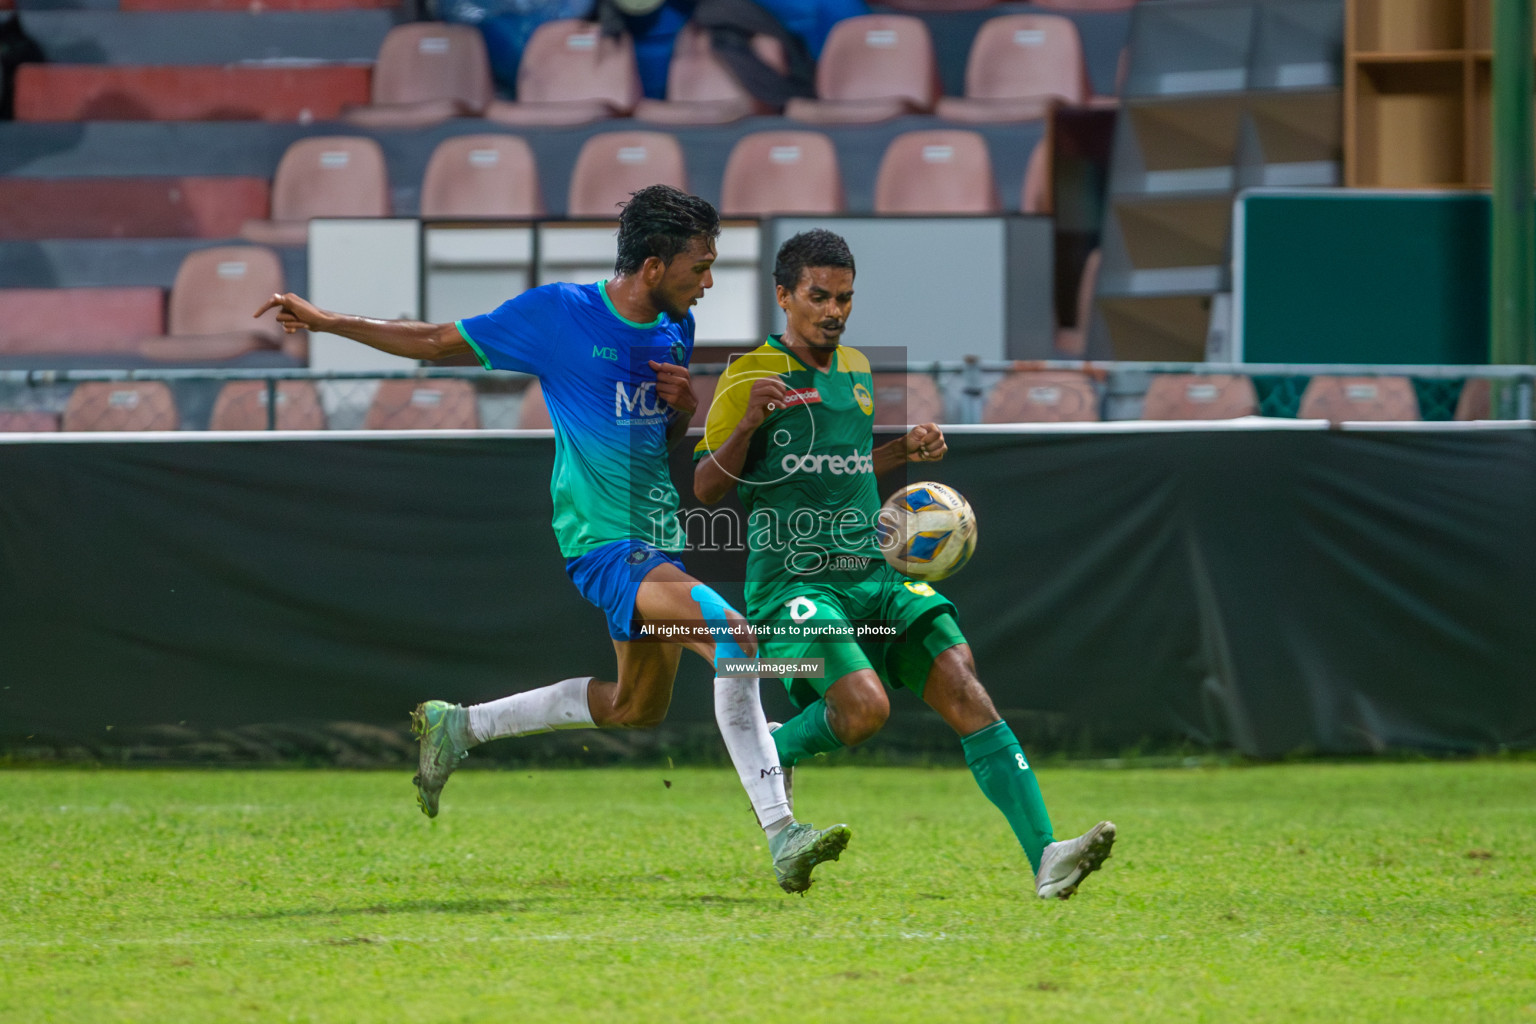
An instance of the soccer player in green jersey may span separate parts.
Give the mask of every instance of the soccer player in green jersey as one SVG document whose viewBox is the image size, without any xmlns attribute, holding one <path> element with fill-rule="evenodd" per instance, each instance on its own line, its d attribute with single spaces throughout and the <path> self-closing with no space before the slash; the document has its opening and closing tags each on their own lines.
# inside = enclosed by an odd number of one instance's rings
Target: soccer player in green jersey
<svg viewBox="0 0 1536 1024">
<path fill-rule="evenodd" d="M 711 505 L 736 486 L 747 512 L 748 564 L 745 592 L 748 615 L 760 628 L 759 656 L 768 659 L 824 659 L 824 677 L 784 680 L 800 713 L 773 732 L 785 772 L 805 757 L 860 743 L 880 731 L 891 710 L 884 684 L 909 688 L 938 712 L 959 735 L 966 760 L 984 794 L 1002 811 L 1029 859 L 1040 898 L 1067 898 L 1110 854 L 1116 827 L 1106 820 L 1079 837 L 1057 843 L 1037 781 L 1017 740 L 977 678 L 970 649 L 958 625 L 956 608 L 926 583 L 909 580 L 889 566 L 878 549 L 876 477 L 909 462 L 937 461 L 947 451 L 942 432 L 932 422 L 915 426 L 904 436 L 877 448 L 873 444 L 873 376 L 866 356 L 840 343 L 852 306 L 855 267 L 844 239 L 819 228 L 790 238 L 779 250 L 774 271 L 777 301 L 786 314 L 786 331 L 732 362 L 720 381 L 695 458 L 695 494 Z M 885 642 L 849 638 L 860 623 L 895 627 L 901 639 Z"/>
</svg>

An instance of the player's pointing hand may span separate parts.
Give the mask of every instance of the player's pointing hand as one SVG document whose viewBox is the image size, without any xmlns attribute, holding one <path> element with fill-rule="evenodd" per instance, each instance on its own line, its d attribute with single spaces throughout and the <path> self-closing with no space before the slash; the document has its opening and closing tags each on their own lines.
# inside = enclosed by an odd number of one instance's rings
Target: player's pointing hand
<svg viewBox="0 0 1536 1024">
<path fill-rule="evenodd" d="M 741 422 L 754 429 L 764 421 L 768 414 L 783 407 L 787 389 L 783 381 L 778 377 L 766 377 L 753 381 L 749 395 L 747 408 Z"/>
<path fill-rule="evenodd" d="M 278 310 L 277 321 L 286 333 L 291 334 L 301 329 L 320 331 L 324 330 L 328 315 L 301 297 L 293 293 L 273 295 L 252 317 L 258 318 L 268 311 L 275 308 Z"/>
<path fill-rule="evenodd" d="M 685 417 L 691 417 L 698 407 L 698 401 L 691 387 L 691 376 L 687 368 L 679 365 L 650 360 L 647 365 L 657 374 L 657 396 Z"/>
<path fill-rule="evenodd" d="M 942 459 L 947 452 L 947 444 L 940 429 L 934 423 L 924 423 L 914 427 L 903 439 L 908 461 L 937 461 Z"/>
</svg>

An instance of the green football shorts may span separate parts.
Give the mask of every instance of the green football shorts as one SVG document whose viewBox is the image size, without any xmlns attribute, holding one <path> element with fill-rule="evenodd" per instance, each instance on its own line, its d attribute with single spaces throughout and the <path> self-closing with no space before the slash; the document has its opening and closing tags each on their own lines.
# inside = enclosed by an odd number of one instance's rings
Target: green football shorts
<svg viewBox="0 0 1536 1024">
<path fill-rule="evenodd" d="M 855 671 L 872 668 L 887 686 L 907 688 L 921 698 L 933 660 L 946 649 L 968 642 L 958 626 L 956 608 L 928 584 L 906 579 L 892 572 L 886 577 L 857 583 L 809 584 L 781 591 L 770 605 L 750 612 L 759 629 L 759 657 L 767 659 L 824 659 L 824 675 L 819 678 L 784 679 L 791 700 L 801 709 L 815 701 L 839 679 Z"/>
</svg>

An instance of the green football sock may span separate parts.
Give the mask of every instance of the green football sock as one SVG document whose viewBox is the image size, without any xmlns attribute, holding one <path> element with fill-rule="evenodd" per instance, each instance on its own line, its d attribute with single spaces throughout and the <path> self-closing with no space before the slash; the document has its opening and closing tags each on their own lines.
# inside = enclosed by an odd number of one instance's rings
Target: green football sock
<svg viewBox="0 0 1536 1024">
<path fill-rule="evenodd" d="M 1054 840 L 1049 816 L 1036 779 L 1013 732 L 1005 721 L 1000 720 L 961 739 L 966 760 L 981 790 L 1004 814 L 1029 859 L 1033 870 L 1038 871 L 1042 850 Z"/>
<path fill-rule="evenodd" d="M 818 699 L 799 714 L 785 723 L 772 734 L 781 764 L 787 767 L 816 754 L 830 752 L 841 749 L 844 745 L 833 732 L 827 719 L 827 708 L 824 700 Z"/>
</svg>

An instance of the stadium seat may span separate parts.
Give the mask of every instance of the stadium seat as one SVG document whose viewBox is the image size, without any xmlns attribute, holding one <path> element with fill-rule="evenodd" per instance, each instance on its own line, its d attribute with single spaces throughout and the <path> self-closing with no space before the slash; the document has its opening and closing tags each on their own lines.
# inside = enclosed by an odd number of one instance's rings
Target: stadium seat
<svg viewBox="0 0 1536 1024">
<path fill-rule="evenodd" d="M 1058 10 L 1098 12 L 1102 11 L 1117 11 L 1128 10 L 1134 6 L 1139 0 L 1032 0 L 1039 6 Z"/>
<path fill-rule="evenodd" d="M 60 416 L 56 413 L 34 410 L 27 411 L 0 411 L 0 433 L 33 432 L 56 432 L 60 430 Z"/>
<path fill-rule="evenodd" d="M 1053 102 L 1083 103 L 1090 94 L 1082 44 L 1076 25 L 1066 16 L 1019 14 L 993 18 L 985 22 L 973 40 L 966 68 L 964 97 L 940 98 L 934 112 L 947 120 L 967 122 L 1009 122 L 1044 118 Z"/>
<path fill-rule="evenodd" d="M 26 354 L 65 354 L 119 352 L 134 352 L 142 338 L 163 334 L 165 327 L 165 295 L 159 287 L 117 287 L 113 288 L 68 288 L 0 289 L 0 356 Z"/>
<path fill-rule="evenodd" d="M 1484 420 L 1492 418 L 1492 393 L 1491 382 L 1486 378 L 1467 378 L 1464 383 L 1454 413 L 1454 419 L 1460 421 Z"/>
<path fill-rule="evenodd" d="M 747 135 L 738 140 L 728 159 L 722 181 L 721 212 L 728 216 L 767 216 L 777 214 L 837 214 L 845 210 L 844 190 L 835 149 L 827 135 L 804 131 L 772 131 Z"/>
<path fill-rule="evenodd" d="M 516 427 L 520 429 L 551 429 L 552 423 L 539 380 L 535 378 L 530 380 L 522 395 Z"/>
<path fill-rule="evenodd" d="M 1049 136 L 1037 142 L 1027 162 L 1020 199 L 1020 213 L 1049 215 L 1053 211 L 1053 202 L 1051 172 L 1051 148 Z"/>
<path fill-rule="evenodd" d="M 31 63 L 20 66 L 15 79 L 15 116 L 18 121 L 258 120 L 272 122 L 301 122 L 335 120 L 346 106 L 367 103 L 369 93 L 369 68 L 350 66 L 275 67 L 235 66 L 224 67 L 176 66 L 152 67 Z"/>
<path fill-rule="evenodd" d="M 382 381 L 366 416 L 365 430 L 479 429 L 479 422 L 475 391 L 470 381 L 447 379 L 420 380 L 398 379 Z"/>
<path fill-rule="evenodd" d="M 293 354 L 307 353 L 306 335 L 287 336 L 277 324 L 275 309 L 254 320 L 252 314 L 274 294 L 286 291 L 281 263 L 275 251 L 257 246 L 225 246 L 200 250 L 189 255 L 181 264 L 170 294 L 167 335 L 142 340 L 137 349 L 143 357 L 163 361 L 186 362 L 226 361 L 255 351 L 283 349 Z"/>
<path fill-rule="evenodd" d="M 484 39 L 477 28 L 467 25 L 421 22 L 396 26 L 386 36 L 380 48 L 371 78 L 371 103 L 347 109 L 343 118 L 354 124 L 378 128 L 419 127 L 434 124 L 458 116 L 478 116 L 495 96 Z"/>
<path fill-rule="evenodd" d="M 481 217 L 520 218 L 541 216 L 544 210 L 534 154 L 524 139 L 504 134 L 477 134 L 452 137 L 439 144 L 432 153 L 421 185 L 420 212 L 421 217 Z"/>
<path fill-rule="evenodd" d="M 208 430 L 269 430 L 269 382 L 261 380 L 230 381 L 222 387 L 215 402 Z M 306 380 L 286 380 L 276 382 L 275 430 L 322 430 L 326 428 L 326 421 L 315 382 Z"/>
<path fill-rule="evenodd" d="M 287 148 L 273 178 L 271 220 L 248 220 L 241 228 L 240 237 L 265 245 L 304 245 L 308 238 L 308 220 L 318 217 L 384 217 L 390 214 L 389 190 L 383 152 L 378 143 L 369 138 L 346 136 L 317 136 L 299 140 Z"/>
<path fill-rule="evenodd" d="M 63 416 L 63 430 L 68 431 L 167 431 L 179 429 L 179 416 L 168 384 L 156 381 L 131 382 L 84 382 L 76 385 L 69 398 Z"/>
<path fill-rule="evenodd" d="M 946 13 L 970 11 L 984 9 L 1001 1 L 999 0 L 887 0 L 882 6 L 896 10 L 920 13 Z"/>
<path fill-rule="evenodd" d="M 943 400 L 933 379 L 926 374 L 874 373 L 873 378 L 875 394 L 874 424 L 878 427 L 900 427 L 929 422 L 944 422 Z"/>
<path fill-rule="evenodd" d="M 931 111 L 940 91 L 937 65 L 928 28 L 920 19 L 903 15 L 861 15 L 839 21 L 830 32 L 817 65 L 816 78 L 817 99 L 793 98 L 786 107 L 785 115 L 796 120 L 825 124 L 873 123 L 906 114 Z"/>
<path fill-rule="evenodd" d="M 1418 421 L 1420 417 L 1417 399 L 1410 381 L 1407 377 L 1341 377 L 1319 376 L 1311 379 L 1303 395 L 1297 416 L 1302 419 L 1326 419 L 1334 423 L 1350 421 Z"/>
<path fill-rule="evenodd" d="M 1207 420 L 1230 419 L 1257 414 L 1258 409 L 1257 394 L 1248 376 L 1221 374 L 1156 374 L 1152 379 L 1144 396 L 1142 416 L 1143 420 Z"/>
<path fill-rule="evenodd" d="M 706 425 L 709 408 L 713 400 L 720 378 L 718 374 L 691 375 L 691 382 L 698 405 L 690 421 L 690 428 L 702 428 Z"/>
<path fill-rule="evenodd" d="M 1010 374 L 994 386 L 984 407 L 982 421 L 986 423 L 1031 422 L 1092 422 L 1100 419 L 1098 394 L 1091 380 L 1086 374 L 1070 371 L 1023 371 Z"/>
<path fill-rule="evenodd" d="M 582 124 L 629 114 L 641 98 L 641 86 L 632 38 L 626 35 L 617 38 L 603 37 L 596 23 L 564 18 L 540 25 L 529 38 L 517 72 L 517 102 L 494 100 L 486 108 L 483 116 L 498 123 L 521 126 Z"/>
<path fill-rule="evenodd" d="M 978 133 L 961 129 L 907 132 L 891 141 L 881 162 L 875 189 L 875 211 L 880 214 L 939 214 L 996 213 L 1001 209 L 986 140 Z"/>
<path fill-rule="evenodd" d="M 1059 327 L 1056 332 L 1055 347 L 1058 354 L 1070 357 L 1081 357 L 1086 354 L 1093 313 L 1093 305 L 1102 258 L 1102 250 L 1094 249 L 1086 259 L 1078 282 L 1075 325 L 1068 327 Z"/>
<path fill-rule="evenodd" d="M 756 100 L 714 54 L 709 30 L 690 22 L 678 33 L 668 68 L 665 101 L 641 99 L 634 109 L 634 118 L 660 124 L 724 124 L 754 114 L 769 114 L 775 111 Z M 750 45 L 767 64 L 782 71 L 787 67 L 781 44 L 770 36 L 753 36 Z"/>
<path fill-rule="evenodd" d="M 658 132 L 630 131 L 595 134 L 588 138 L 581 149 L 571 176 L 567 209 L 568 217 L 617 219 L 621 204 L 627 202 L 633 192 L 652 184 L 667 184 L 684 190 L 688 188 L 683 152 L 674 136 Z"/>
<path fill-rule="evenodd" d="M 0 240 L 31 240 L 77 238 L 163 238 L 196 237 L 226 239 L 236 235 L 244 221 L 269 215 L 269 182 L 256 177 L 155 177 L 124 177 L 34 178 L 0 177 Z"/>
</svg>

